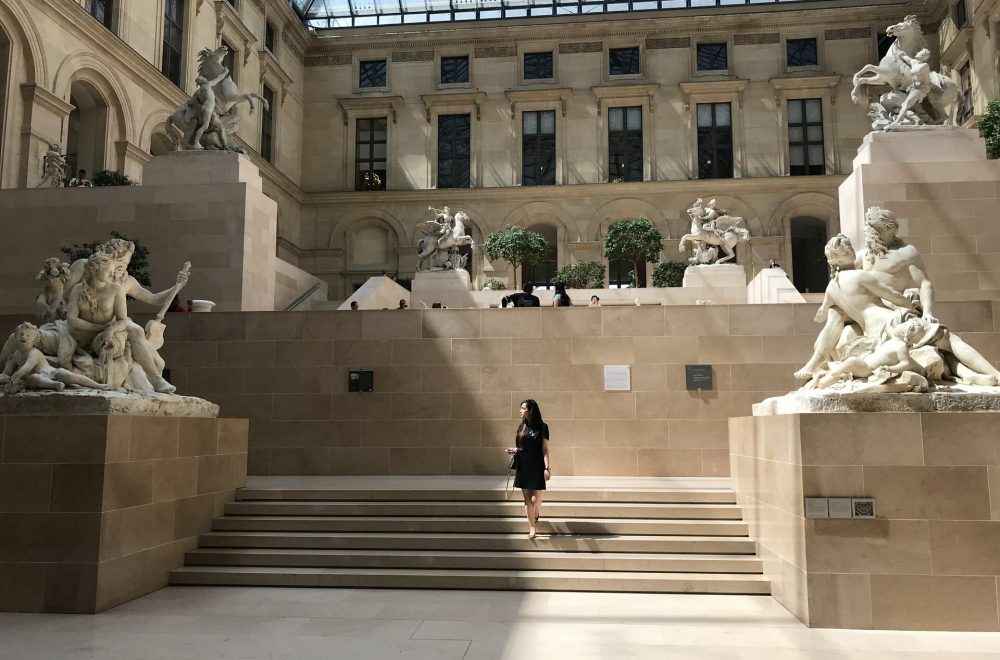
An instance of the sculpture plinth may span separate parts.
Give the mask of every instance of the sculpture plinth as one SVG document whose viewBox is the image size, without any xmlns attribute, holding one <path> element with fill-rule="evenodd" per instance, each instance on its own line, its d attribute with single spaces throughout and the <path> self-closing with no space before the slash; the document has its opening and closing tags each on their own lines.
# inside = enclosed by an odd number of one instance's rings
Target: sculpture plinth
<svg viewBox="0 0 1000 660">
<path fill-rule="evenodd" d="M 441 303 L 444 307 L 455 308 L 465 308 L 474 306 L 471 294 L 471 278 L 469 272 L 463 269 L 435 271 L 423 271 L 415 274 L 411 287 L 411 307 L 418 308 L 425 306 L 430 307 L 436 303 Z"/>
<path fill-rule="evenodd" d="M 688 266 L 684 273 L 682 284 L 683 288 L 700 291 L 697 297 L 720 304 L 743 304 L 747 302 L 747 284 L 745 271 L 743 266 L 736 264 L 725 263 L 723 264 L 697 265 Z"/>
</svg>

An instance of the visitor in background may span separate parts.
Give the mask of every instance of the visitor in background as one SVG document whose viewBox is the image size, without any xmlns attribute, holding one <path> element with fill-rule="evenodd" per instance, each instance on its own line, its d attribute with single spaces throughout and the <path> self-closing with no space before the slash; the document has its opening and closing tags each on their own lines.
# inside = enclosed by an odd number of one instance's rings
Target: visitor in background
<svg viewBox="0 0 1000 660">
<path fill-rule="evenodd" d="M 506 448 L 507 454 L 517 454 L 516 471 L 514 487 L 522 489 L 529 529 L 528 538 L 533 539 L 536 535 L 536 528 L 542 502 L 542 491 L 546 490 L 546 482 L 551 478 L 549 446 L 549 430 L 543 419 L 537 403 L 532 398 L 522 402 L 519 411 L 521 422 L 515 435 L 515 447 Z"/>
<path fill-rule="evenodd" d="M 516 307 L 540 307 L 540 299 L 536 296 L 532 295 L 533 289 L 533 285 L 529 283 L 525 283 L 522 288 L 522 292 L 512 294 L 501 299 L 501 306 L 505 308 L 509 305 Z"/>
<path fill-rule="evenodd" d="M 403 310 L 407 309 L 407 304 L 405 300 L 406 299 L 399 299 L 399 304 L 397 309 Z"/>
<path fill-rule="evenodd" d="M 555 293 L 553 297 L 552 306 L 555 307 L 565 307 L 572 306 L 572 302 L 566 291 L 565 285 L 562 283 L 557 283 L 555 286 Z"/>
<path fill-rule="evenodd" d="M 350 309 L 353 310 L 358 310 L 359 308 L 359 303 L 356 301 L 352 301 L 350 304 Z"/>
<path fill-rule="evenodd" d="M 780 268 L 779 264 L 773 259 L 769 259 L 769 268 Z"/>
<path fill-rule="evenodd" d="M 600 298 L 596 295 L 592 295 L 590 300 L 589 307 L 600 307 L 601 305 Z"/>
<path fill-rule="evenodd" d="M 167 311 L 173 313 L 179 313 L 186 312 L 190 311 L 190 308 L 184 306 L 177 295 L 175 295 Z"/>
<path fill-rule="evenodd" d="M 91 181 L 87 179 L 87 173 L 85 169 L 80 169 L 76 177 L 72 178 L 67 187 L 92 187 L 93 185 Z"/>
</svg>

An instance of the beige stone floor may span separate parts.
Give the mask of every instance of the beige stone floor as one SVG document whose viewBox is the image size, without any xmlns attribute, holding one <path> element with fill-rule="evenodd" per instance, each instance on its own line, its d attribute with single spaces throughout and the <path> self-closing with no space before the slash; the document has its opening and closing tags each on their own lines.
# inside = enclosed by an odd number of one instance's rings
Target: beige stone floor
<svg viewBox="0 0 1000 660">
<path fill-rule="evenodd" d="M 96 616 L 0 614 L 0 658 L 22 660 L 73 658 L 127 659 L 348 658 L 359 660 L 395 658 L 438 660 L 502 658 L 533 659 L 647 658 L 659 660 L 874 660 L 885 658 L 940 660 L 995 660 L 1000 657 L 1000 634 L 822 630 L 806 628 L 769 597 L 740 596 L 323 589 L 170 587 Z"/>
</svg>

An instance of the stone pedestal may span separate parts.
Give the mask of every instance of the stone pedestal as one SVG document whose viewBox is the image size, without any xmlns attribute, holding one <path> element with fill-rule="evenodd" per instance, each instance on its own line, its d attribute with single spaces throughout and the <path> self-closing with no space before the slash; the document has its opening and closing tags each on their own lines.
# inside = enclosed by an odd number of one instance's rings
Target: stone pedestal
<svg viewBox="0 0 1000 660">
<path fill-rule="evenodd" d="M 415 308 L 431 307 L 436 301 L 449 308 L 467 308 L 476 306 L 471 295 L 471 281 L 470 274 L 464 269 L 457 270 L 427 271 L 416 273 L 411 285 L 411 306 Z"/>
<path fill-rule="evenodd" d="M 196 545 L 198 535 L 211 529 L 212 521 L 246 481 L 248 421 L 210 417 L 157 417 L 111 414 L 59 414 L 38 407 L 31 399 L 4 397 L 4 402 L 17 401 L 22 405 L 6 405 L 0 419 L 4 447 L 0 466 L 0 611 L 78 613 L 96 613 L 168 585 L 169 571 L 182 565 L 184 553 Z"/>
<path fill-rule="evenodd" d="M 1000 225 L 995 220 L 1000 203 L 1000 161 L 986 159 L 984 142 L 977 130 L 940 128 L 906 132 L 868 133 L 854 158 L 853 172 L 839 187 L 841 229 L 859 249 L 864 243 L 864 211 L 877 204 L 893 210 L 900 221 L 900 235 L 920 250 L 930 277 L 935 283 L 936 298 L 943 300 L 1000 299 L 1000 263 L 995 257 L 1000 248 Z"/>
<path fill-rule="evenodd" d="M 699 290 L 698 298 L 712 301 L 718 304 L 739 304 L 746 303 L 747 289 L 746 273 L 742 265 L 725 263 L 723 264 L 699 265 L 688 266 L 684 274 L 682 285 L 684 289 Z"/>
<path fill-rule="evenodd" d="M 1000 413 L 905 413 L 817 413 L 730 418 L 729 425 L 732 482 L 776 599 L 810 627 L 881 629 L 999 631 L 998 590 L 1000 583 L 1000 455 L 997 438 Z M 803 497 L 874 497 L 876 519 L 805 519 Z"/>
</svg>

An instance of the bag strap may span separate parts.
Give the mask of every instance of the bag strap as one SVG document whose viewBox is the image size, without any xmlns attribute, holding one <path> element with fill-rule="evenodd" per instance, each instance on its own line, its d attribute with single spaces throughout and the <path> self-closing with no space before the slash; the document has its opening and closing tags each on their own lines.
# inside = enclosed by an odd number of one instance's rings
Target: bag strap
<svg viewBox="0 0 1000 660">
<path fill-rule="evenodd" d="M 505 488 L 505 500 L 510 501 L 513 492 L 513 488 L 511 486 L 511 478 L 512 470 L 508 470 L 506 483 Z"/>
</svg>

